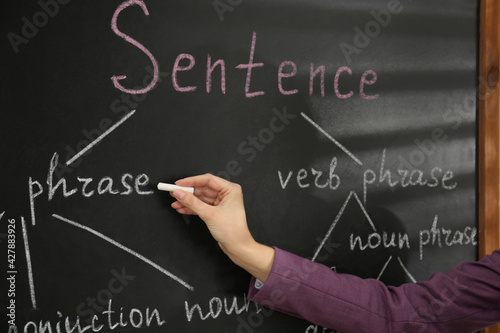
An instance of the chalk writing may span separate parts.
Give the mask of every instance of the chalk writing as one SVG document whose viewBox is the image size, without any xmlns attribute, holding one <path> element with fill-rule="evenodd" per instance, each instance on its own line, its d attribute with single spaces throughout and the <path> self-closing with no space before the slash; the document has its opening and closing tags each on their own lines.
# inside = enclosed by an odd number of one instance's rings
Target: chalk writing
<svg viewBox="0 0 500 333">
<path fill-rule="evenodd" d="M 32 268 L 31 257 L 29 246 L 29 242 L 28 237 L 26 223 L 24 219 L 24 217 L 21 217 L 22 228 L 23 232 L 23 236 L 27 266 L 28 276 L 28 281 L 29 283 L 31 300 L 33 309 L 36 309 L 37 307 L 35 292 L 33 274 Z"/>
<path fill-rule="evenodd" d="M 147 49 L 140 43 L 134 39 L 120 31 L 117 26 L 117 20 L 120 13 L 125 9 L 133 5 L 137 5 L 141 7 L 145 15 L 149 16 L 148 10 L 145 4 L 142 0 L 128 0 L 120 5 L 116 10 L 112 18 L 111 27 L 114 33 L 118 36 L 122 38 L 129 43 L 137 47 L 147 55 L 151 61 L 153 66 L 153 78 L 151 82 L 145 88 L 141 89 L 128 89 L 122 86 L 119 81 L 123 80 L 128 77 L 124 75 L 116 76 L 112 76 L 111 79 L 115 87 L 121 91 L 131 94 L 144 94 L 148 92 L 155 87 L 158 81 L 159 75 L 159 66 L 155 58 L 149 50 Z"/>
<path fill-rule="evenodd" d="M 343 214 L 346 208 L 352 197 L 354 197 L 358 205 L 365 217 L 373 231 L 376 232 L 376 228 L 373 222 L 359 198 L 355 192 L 350 192 L 349 194 L 335 218 L 314 254 L 311 260 L 314 262 L 318 257 L 319 252 L 323 249 L 327 240 L 336 226 Z"/>
<path fill-rule="evenodd" d="M 250 304 L 253 303 L 257 311 L 261 312 L 261 307 L 257 304 L 253 302 L 248 301 L 245 294 L 243 295 L 241 305 L 238 304 L 238 297 L 234 296 L 232 299 L 216 297 L 211 298 L 208 302 L 208 309 L 204 312 L 201 305 L 198 303 L 191 305 L 186 301 L 184 302 L 185 308 L 186 318 L 188 322 L 192 321 L 196 313 L 196 317 L 202 320 L 213 319 L 217 319 L 221 314 L 229 315 L 234 314 L 238 315 L 244 312 L 249 312 Z"/>
<path fill-rule="evenodd" d="M 466 227 L 462 230 L 454 230 L 443 228 L 444 227 L 438 228 L 438 215 L 436 215 L 433 221 L 431 229 L 420 230 L 419 235 L 419 246 L 420 260 L 423 260 L 424 254 L 424 247 L 429 245 L 436 245 L 440 248 L 445 247 L 449 247 L 457 245 L 470 245 L 477 246 L 477 231 L 476 227 Z"/>
<path fill-rule="evenodd" d="M 47 185 L 46 189 L 49 202 L 54 198 L 57 192 L 60 191 L 63 197 L 67 198 L 80 193 L 82 197 L 89 198 L 95 195 L 130 195 L 134 194 L 141 195 L 150 195 L 154 192 L 150 190 L 145 190 L 150 182 L 149 177 L 145 174 L 140 174 L 134 177 L 132 174 L 128 173 L 123 174 L 118 181 L 109 176 L 105 176 L 96 181 L 90 177 L 76 177 L 77 185 L 70 190 L 66 178 L 55 179 L 54 175 L 59 162 L 59 155 L 55 152 L 50 162 L 46 183 Z M 29 177 L 28 181 L 29 197 L 32 225 L 36 225 L 35 199 L 45 192 L 42 183 Z"/>
<path fill-rule="evenodd" d="M 145 94 L 155 87 L 158 82 L 160 68 L 156 59 L 148 49 L 136 40 L 119 30 L 117 26 L 117 20 L 120 13 L 128 7 L 135 5 L 140 6 L 146 16 L 150 14 L 143 0 L 128 0 L 121 4 L 116 10 L 112 18 L 111 27 L 114 33 L 139 49 L 147 55 L 153 65 L 153 80 L 143 89 L 128 89 L 121 85 L 120 81 L 127 79 L 125 75 L 110 77 L 117 90 L 131 94 Z M 198 86 L 194 84 L 181 85 L 178 73 L 191 71 L 196 66 L 196 59 L 193 55 L 186 53 L 180 53 L 175 59 L 172 69 L 172 80 L 173 88 L 179 92 L 193 92 L 197 91 Z M 266 91 L 260 90 L 251 91 L 252 76 L 255 69 L 265 67 L 265 62 L 255 62 L 257 38 L 257 33 L 253 31 L 248 63 L 239 64 L 234 68 L 246 70 L 246 76 L 244 92 L 246 98 L 252 98 L 265 95 Z M 286 59 L 279 64 L 277 72 L 277 90 L 283 95 L 293 95 L 299 92 L 298 88 L 288 89 L 283 88 L 284 80 L 296 77 L 298 73 L 298 67 L 296 63 Z M 212 92 L 212 75 L 216 67 L 220 66 L 221 82 L 221 93 L 226 94 L 226 62 L 223 58 L 213 62 L 211 56 L 207 54 L 205 77 L 206 93 Z M 367 86 L 373 86 L 377 81 L 377 72 L 367 69 L 361 75 L 359 81 L 359 90 L 358 94 L 361 99 L 370 100 L 379 99 L 379 94 L 366 92 Z M 323 64 L 316 67 L 311 62 L 309 74 L 309 94 L 314 95 L 314 80 L 319 74 L 320 82 L 321 96 L 325 96 L 325 76 L 326 68 Z M 350 67 L 342 66 L 336 70 L 334 78 L 334 93 L 337 98 L 342 99 L 352 98 L 355 94 L 352 90 L 346 93 L 341 93 L 340 82 L 341 74 L 352 76 L 353 72 Z M 183 60 L 189 61 L 186 65 L 180 65 Z"/>
<path fill-rule="evenodd" d="M 456 181 L 454 181 L 454 173 L 450 170 L 443 171 L 440 167 L 433 167 L 428 176 L 424 171 L 417 169 L 410 170 L 402 169 L 398 169 L 394 172 L 386 168 L 385 165 L 386 149 L 384 149 L 382 155 L 379 173 L 371 169 L 365 169 L 363 176 L 363 195 L 364 201 L 366 204 L 367 189 L 368 185 L 377 185 L 377 179 L 379 184 L 386 183 L 389 187 L 394 188 L 399 187 L 403 188 L 417 186 L 424 186 L 432 188 L 440 186 L 442 188 L 446 190 L 454 190 L 458 185 Z"/>
<path fill-rule="evenodd" d="M 417 281 L 410 273 L 406 267 L 403 263 L 400 257 L 397 258 L 399 264 L 402 268 L 406 275 L 410 278 L 413 283 L 416 283 Z"/>
<path fill-rule="evenodd" d="M 93 316 L 91 324 L 82 327 L 79 316 L 72 318 L 68 316 L 64 316 L 60 311 L 56 312 L 59 319 L 56 323 L 50 320 L 45 321 L 41 320 L 38 323 L 34 321 L 28 321 L 24 326 L 24 333 L 52 332 L 65 333 L 82 333 L 91 330 L 93 332 L 121 330 L 134 328 L 137 329 L 145 327 L 151 327 L 152 325 L 160 327 L 164 325 L 166 321 L 161 319 L 159 311 L 148 307 L 145 309 L 132 308 L 128 311 L 122 307 L 118 310 L 112 307 L 112 300 L 109 301 L 106 309 Z"/>
<path fill-rule="evenodd" d="M 377 232 L 368 235 L 364 244 L 361 236 L 355 236 L 351 232 L 350 237 L 350 247 L 351 251 L 356 249 L 356 245 L 362 251 L 366 250 L 367 248 L 371 249 L 375 249 L 379 247 L 390 248 L 397 248 L 402 249 L 405 247 L 410 250 L 410 245 L 409 238 L 408 234 L 404 233 L 405 234 L 398 233 L 397 235 L 393 232 L 389 234 L 385 231 L 381 234 Z"/>
<path fill-rule="evenodd" d="M 91 142 L 83 149 L 66 162 L 67 166 L 71 164 L 76 160 L 82 155 L 84 154 L 103 139 L 105 137 L 112 132 L 135 113 L 135 109 L 126 115 L 119 121 L 104 132 Z"/>
<path fill-rule="evenodd" d="M 245 96 L 248 98 L 263 95 L 266 93 L 263 91 L 258 91 L 251 93 L 249 92 L 250 88 L 252 69 L 255 67 L 263 67 L 265 63 L 253 63 L 255 50 L 256 40 L 257 37 L 256 32 L 253 32 L 251 46 L 250 55 L 248 64 L 241 64 L 237 66 L 236 67 L 236 68 L 241 69 L 247 69 L 247 74 L 245 86 Z"/>
<path fill-rule="evenodd" d="M 115 246 L 139 259 L 144 262 L 153 267 L 173 280 L 177 282 L 189 290 L 193 291 L 194 288 L 186 282 L 162 267 L 140 254 L 121 244 L 97 231 L 76 222 L 63 217 L 56 214 L 51 215 L 60 221 L 64 222 L 86 231 L 102 239 Z"/>
<path fill-rule="evenodd" d="M 299 188 L 306 188 L 313 184 L 317 188 L 324 189 L 322 188 L 327 188 L 331 190 L 337 190 L 340 184 L 340 179 L 339 175 L 335 173 L 335 169 L 337 165 L 337 157 L 332 157 L 329 167 L 329 171 L 325 172 L 325 176 L 323 176 L 323 171 L 321 171 L 311 168 L 311 173 L 309 175 L 308 171 L 305 169 L 300 169 L 296 174 L 296 181 Z M 278 175 L 281 187 L 284 189 L 286 188 L 293 174 L 293 171 L 289 171 L 284 180 L 282 172 L 278 169 Z M 310 179 L 313 178 L 314 180 Z"/>
<path fill-rule="evenodd" d="M 362 166 L 362 162 L 356 157 L 346 148 L 339 142 L 335 139 L 328 133 L 310 118 L 306 115 L 303 113 L 301 113 L 302 117 L 305 119 L 312 125 L 328 138 L 331 141 L 341 149 L 350 157 L 357 163 Z"/>
<path fill-rule="evenodd" d="M 110 299 L 112 299 L 114 295 L 121 293 L 129 283 L 135 279 L 135 276 L 127 273 L 125 266 L 119 271 L 114 269 L 110 270 L 113 276 L 108 282 L 107 286 L 99 290 L 94 297 L 88 296 L 85 301 L 81 302 L 76 308 L 76 312 L 85 323 L 90 323 L 92 318 L 96 313 L 96 311 L 102 311 L 104 306 L 106 306 Z"/>
<path fill-rule="evenodd" d="M 260 216 L 274 215 L 269 200 L 281 194 L 299 199 L 274 209 L 276 219 L 285 217 L 289 223 L 290 204 L 315 202 L 328 211 L 308 216 L 305 211 L 296 216 L 298 221 L 312 221 L 331 213 L 325 222 L 312 227 L 288 223 L 289 230 L 299 229 L 301 238 L 322 236 L 308 250 L 315 251 L 313 259 L 349 271 L 343 260 L 357 256 L 355 266 L 383 279 L 401 268 L 411 281 L 416 281 L 405 266 L 415 269 L 413 256 L 418 250 L 421 260 L 451 253 L 455 249 L 472 251 L 478 234 L 472 214 L 461 216 L 474 198 L 474 138 L 467 136 L 476 116 L 448 108 L 455 96 L 470 88 L 467 67 L 449 76 L 447 65 L 433 64 L 440 52 L 421 52 L 427 31 L 419 31 L 416 45 L 411 45 L 416 29 L 387 29 L 391 22 L 401 21 L 402 6 L 399 0 L 385 0 L 386 9 L 372 3 L 301 6 L 296 4 L 281 8 L 281 3 L 245 2 L 225 25 L 214 25 L 204 18 L 213 7 L 221 21 L 245 0 L 211 0 L 208 4 L 191 6 L 190 2 L 154 5 L 144 0 L 123 0 L 98 8 L 95 19 L 81 28 L 80 16 L 57 19 L 65 25 L 75 20 L 75 25 L 62 28 L 57 24 L 39 44 L 69 50 L 64 54 L 47 47 L 26 68 L 43 87 L 45 76 L 62 79 L 34 93 L 29 88 L 26 101 L 16 102 L 5 126 L 23 125 L 17 139 L 16 153 L 5 153 L 17 160 L 5 174 L 24 175 L 21 184 L 25 194 L 20 209 L 29 209 L 32 225 L 39 219 L 36 230 L 29 225 L 29 216 L 8 220 L 23 248 L 15 257 L 16 241 L 9 236 L 9 269 L 17 269 L 16 260 L 22 259 L 25 279 L 16 281 L 9 271 L 9 298 L 27 311 L 8 308 L 24 333 L 70 333 L 126 331 L 186 331 L 215 329 L 242 332 L 278 329 L 281 319 L 266 322 L 272 312 L 287 301 L 280 292 L 272 295 L 265 308 L 246 299 L 238 281 L 224 288 L 228 293 L 199 299 L 195 292 L 179 299 L 195 288 L 176 274 L 185 256 L 196 255 L 212 239 L 187 235 L 198 229 L 184 216 L 187 225 L 165 224 L 164 217 L 170 218 L 164 198 L 153 196 L 150 177 L 139 168 L 147 164 L 151 176 L 166 163 L 154 163 L 156 150 L 170 166 L 165 177 L 175 177 L 195 170 L 217 167 L 218 138 L 201 129 L 225 122 L 224 138 L 235 154 L 219 165 L 221 177 L 251 183 L 257 174 L 294 154 L 278 153 L 281 144 L 295 134 L 282 137 L 291 123 L 298 136 L 301 130 L 317 131 L 322 150 L 333 149 L 320 163 L 307 161 L 315 152 L 311 148 L 306 157 L 293 155 L 293 163 L 271 168 L 272 185 L 264 181 L 249 194 Z M 102 245 L 118 253 L 117 260 L 137 265 L 159 278 L 158 282 L 129 274 L 141 271 L 113 270 L 103 285 L 91 286 L 99 277 L 88 279 L 110 255 L 92 257 L 81 267 L 72 267 L 84 274 L 66 282 L 56 275 L 74 256 L 69 239 L 61 239 L 55 229 L 80 235 L 91 254 L 99 254 L 93 246 Z M 116 98 L 107 110 L 120 115 L 118 122 L 99 116 L 98 127 L 82 130 L 79 143 L 43 159 L 47 147 L 32 151 L 36 144 L 60 146 L 64 132 L 56 132 L 53 126 L 78 121 L 99 110 L 87 106 Z M 112 155 L 84 169 L 77 168 L 92 148 L 123 124 L 119 131 L 129 128 L 142 144 L 122 145 L 131 164 L 120 169 Z M 22 18 L 18 34 L 8 33 L 7 38 L 16 53 L 71 0 L 37 0 L 40 12 Z M 297 290 L 299 280 L 313 276 L 317 267 L 308 262 L 296 271 L 285 271 L 280 282 L 292 291 Z M 412 152 L 406 165 L 376 144 L 382 142 L 403 152 L 414 142 L 418 154 Z M 77 74 L 92 67 L 105 76 L 104 88 L 94 75 L 81 80 L 81 87 L 68 89 Z M 444 122 L 453 129 L 467 128 L 453 137 L 470 144 L 464 150 L 445 140 L 451 135 L 436 126 Z M 394 65 L 383 51 L 399 44 L 404 41 L 403 63 Z M 125 245 L 131 234 L 140 229 L 147 240 L 135 238 L 135 243 L 154 248 L 137 252 Z M 282 326 L 282 330 L 331 333 L 337 332 L 308 323 L 299 327 Z M 218 277 L 193 263 L 195 279 L 210 284 Z M 111 215 L 118 221 L 105 225 L 93 220 L 92 229 L 83 223 L 85 214 L 101 217 Z M 263 119 L 252 119 L 253 110 L 291 102 L 288 108 L 274 109 Z M 148 101 L 148 110 L 137 119 L 133 110 L 151 91 L 155 97 Z M 134 211 L 146 211 L 147 219 L 129 221 L 134 201 L 141 203 Z M 101 233 L 117 224 L 124 244 Z M 449 80 L 466 80 L 449 91 L 445 99 L 439 91 Z M 376 188 L 387 190 L 387 194 L 366 206 L 367 197 Z M 449 59 L 442 64 L 475 64 L 474 51 L 472 57 Z M 170 254 L 162 250 L 161 232 L 175 227 L 167 237 Z M 436 164 L 422 166 L 426 157 L 446 151 Z M 90 7 L 72 3 L 71 13 L 90 13 Z M 350 61 L 370 45 L 375 48 L 356 64 Z M 363 6 L 368 8 L 364 16 L 367 21 L 353 29 L 349 22 L 358 23 Z M 73 42 L 83 40 L 86 53 L 80 58 Z M 447 37 L 455 44 L 457 38 L 446 30 L 446 37 L 438 39 L 445 51 Z M 10 85 L 22 97 L 22 76 Z M 148 294 L 158 289 L 159 302 L 147 303 Z M 53 209 L 75 216 L 81 224 L 54 213 Z M 251 132 L 240 131 L 250 122 L 262 125 Z M 126 50 L 117 57 L 111 49 L 115 42 Z M 85 36 L 58 34 L 64 30 L 85 32 Z M 210 251 L 197 259 L 213 261 L 215 252 Z M 293 141 L 299 151 L 315 145 Z M 320 34 L 325 26 L 333 27 L 338 34 Z M 32 57 L 27 54 L 16 60 L 20 67 Z M 455 258 L 444 258 L 450 265 L 461 260 L 459 250 Z M 401 228 L 392 222 L 392 217 L 406 219 Z M 416 66 L 412 54 L 431 66 Z M 373 41 L 382 31 L 392 34 L 385 39 Z M 429 139 L 414 137 L 431 128 Z M 378 261 L 370 261 L 370 251 L 377 249 Z M 82 282 L 90 284 L 65 296 L 65 291 L 81 287 Z M 430 18 L 439 18 L 438 8 L 432 8 Z M 45 119 L 54 109 L 57 122 Z M 169 74 L 173 83 L 159 87 Z M 416 17 L 424 17 L 425 11 L 416 7 Z M 431 25 L 424 30 L 439 31 L 440 25 Z M 18 119 L 15 105 L 25 111 Z M 199 140 L 216 153 L 195 144 Z M 54 292 L 63 283 L 64 287 L 56 298 Z M 14 300 L 14 294 L 25 296 L 23 300 Z M 105 68 L 115 59 L 116 68 Z M 172 90 L 155 94 L 152 89 Z M 13 191 L 11 201 L 17 200 L 17 191 Z M 338 35 L 350 43 L 339 43 Z M 105 32 L 97 31 L 103 21 Z M 289 245 L 295 239 L 282 239 Z M 314 197 L 304 198 L 310 191 Z"/>
</svg>

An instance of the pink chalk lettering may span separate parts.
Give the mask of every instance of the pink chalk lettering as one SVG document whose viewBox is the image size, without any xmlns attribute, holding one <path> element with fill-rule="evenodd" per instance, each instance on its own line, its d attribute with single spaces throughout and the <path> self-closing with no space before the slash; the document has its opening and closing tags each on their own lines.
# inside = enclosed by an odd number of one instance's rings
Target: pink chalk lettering
<svg viewBox="0 0 500 333">
<path fill-rule="evenodd" d="M 325 88 L 324 84 L 325 78 L 325 73 L 326 69 L 324 65 L 319 66 L 315 71 L 314 66 L 314 65 L 315 64 L 311 63 L 310 72 L 309 93 L 311 95 L 313 94 L 313 90 L 314 78 L 320 73 L 321 73 L 320 80 L 321 96 L 324 97 L 325 95 Z"/>
<path fill-rule="evenodd" d="M 151 52 L 140 43 L 134 39 L 120 31 L 117 26 L 117 20 L 120 13 L 125 9 L 130 6 L 137 5 L 141 7 L 145 15 L 149 17 L 149 13 L 145 4 L 142 0 L 129 0 L 124 2 L 118 7 L 114 13 L 111 23 L 111 27 L 114 33 L 118 36 L 122 38 L 127 42 L 135 46 L 145 53 L 149 58 L 153 65 L 153 78 L 147 87 L 140 89 L 128 89 L 122 86 L 119 81 L 126 79 L 126 75 L 112 76 L 111 79 L 115 87 L 119 90 L 126 93 L 133 94 L 144 94 L 148 92 L 155 87 L 158 81 L 159 77 L 159 67 L 157 62 Z"/>
<path fill-rule="evenodd" d="M 278 87 L 280 92 L 284 95 L 290 95 L 298 93 L 298 89 L 288 90 L 283 89 L 282 84 L 282 78 L 289 78 L 294 77 L 297 73 L 297 67 L 295 63 L 291 61 L 283 61 L 280 65 L 278 71 Z M 283 68 L 286 66 L 291 66 L 292 68 L 292 72 L 288 73 L 283 73 Z"/>
<path fill-rule="evenodd" d="M 192 69 L 194 67 L 195 63 L 195 59 L 192 55 L 188 54 L 179 54 L 176 59 L 173 67 L 172 78 L 173 85 L 175 89 L 176 90 L 182 92 L 189 92 L 194 91 L 198 88 L 195 86 L 180 87 L 178 83 L 177 76 L 177 72 L 182 71 L 188 71 Z M 180 66 L 179 64 L 182 59 L 188 59 L 189 61 L 189 65 L 187 66 Z"/>
<path fill-rule="evenodd" d="M 352 75 L 352 71 L 349 67 L 343 66 L 338 69 L 335 76 L 334 87 L 335 93 L 338 98 L 343 99 L 351 98 L 354 93 L 355 92 L 351 91 L 347 94 L 341 94 L 339 90 L 339 80 L 340 74 L 344 71 L 345 71 L 350 75 Z"/>
<path fill-rule="evenodd" d="M 221 90 L 224 95 L 226 93 L 225 74 L 225 63 L 223 59 L 218 60 L 212 65 L 211 60 L 212 62 L 210 54 L 208 54 L 207 59 L 206 85 L 206 89 L 207 93 L 211 93 L 212 79 L 212 74 L 214 70 L 217 66 L 220 66 L 221 70 Z"/>
<path fill-rule="evenodd" d="M 256 32 L 253 32 L 253 34 L 250 54 L 249 59 L 249 63 L 247 64 L 241 64 L 237 66 L 236 67 L 236 68 L 241 69 L 247 68 L 247 74 L 245 88 L 245 96 L 248 98 L 256 97 L 257 96 L 263 95 L 266 93 L 263 91 L 258 91 L 250 93 L 250 84 L 251 80 L 252 68 L 257 67 L 263 67 L 265 63 L 253 63 L 255 50 L 256 38 Z"/>
<path fill-rule="evenodd" d="M 380 94 L 370 95 L 366 95 L 364 92 L 364 85 L 373 85 L 377 80 L 377 73 L 371 70 L 366 70 L 363 74 L 360 81 L 360 94 L 363 99 L 371 100 L 376 99 L 378 99 L 379 95 Z M 370 80 L 365 79 L 368 75 L 372 75 L 372 79 Z"/>
</svg>

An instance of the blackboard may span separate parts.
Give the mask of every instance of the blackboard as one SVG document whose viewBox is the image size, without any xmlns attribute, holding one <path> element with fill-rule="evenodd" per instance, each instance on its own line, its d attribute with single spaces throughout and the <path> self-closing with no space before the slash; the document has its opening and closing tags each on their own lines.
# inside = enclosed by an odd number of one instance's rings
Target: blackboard
<svg viewBox="0 0 500 333">
<path fill-rule="evenodd" d="M 476 115 L 477 86 L 478 2 L 469 0 L 271 1 L 216 0 L 212 1 L 131 1 L 7 0 L 2 11 L 2 78 L 0 215 L 3 258 L 2 267 L 7 294 L 2 302 L 3 320 L 9 332 L 65 332 L 76 326 L 74 331 L 215 332 L 320 332 L 324 330 L 303 320 L 265 311 L 245 298 L 250 277 L 226 258 L 197 217 L 182 217 L 170 208 L 171 197 L 154 189 L 157 182 L 173 182 L 181 177 L 210 172 L 243 185 L 250 229 L 257 240 L 320 262 L 339 272 L 379 279 L 393 285 L 427 279 L 435 271 L 445 271 L 477 256 Z"/>
</svg>

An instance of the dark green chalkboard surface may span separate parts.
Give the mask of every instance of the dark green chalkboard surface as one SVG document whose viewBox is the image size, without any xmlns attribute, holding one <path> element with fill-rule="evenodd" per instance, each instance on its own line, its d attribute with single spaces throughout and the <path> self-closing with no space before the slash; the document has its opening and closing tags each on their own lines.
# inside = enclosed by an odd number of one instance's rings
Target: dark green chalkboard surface
<svg viewBox="0 0 500 333">
<path fill-rule="evenodd" d="M 464 261 L 477 259 L 476 178 L 477 0 L 372 0 L 368 1 L 228 0 L 199 1 L 185 0 L 108 0 L 104 1 L 58 0 L 23 1 L 5 0 L 1 12 L 1 149 L 0 212 L 2 260 L 2 326 L 9 332 L 227 332 L 323 332 L 321 328 L 299 319 L 266 310 L 245 300 L 250 276 L 228 260 L 197 217 L 182 217 L 170 208 L 171 196 L 155 189 L 157 183 L 210 172 L 243 185 L 250 230 L 258 241 L 281 248 L 326 265 L 339 272 L 379 279 L 392 286 L 430 278 L 433 271 L 445 271 Z"/>
</svg>

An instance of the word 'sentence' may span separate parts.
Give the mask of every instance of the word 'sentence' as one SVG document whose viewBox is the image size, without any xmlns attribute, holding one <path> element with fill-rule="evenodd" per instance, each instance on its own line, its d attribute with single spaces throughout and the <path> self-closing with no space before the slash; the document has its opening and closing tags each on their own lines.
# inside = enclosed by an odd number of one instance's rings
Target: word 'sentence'
<svg viewBox="0 0 500 333">
<path fill-rule="evenodd" d="M 146 16 L 150 14 L 143 0 L 127 0 L 117 8 L 112 18 L 111 27 L 114 33 L 139 49 L 148 56 L 153 66 L 153 78 L 146 87 L 135 89 L 125 88 L 121 82 L 128 77 L 124 75 L 112 76 L 111 80 L 117 89 L 128 94 L 145 94 L 157 85 L 159 78 L 159 65 L 153 54 L 142 44 L 128 35 L 120 31 L 117 25 L 118 16 L 126 8 L 135 5 L 140 6 Z M 177 55 L 172 70 L 172 80 L 173 88 L 179 92 L 195 92 L 199 87 L 193 83 L 182 82 L 182 73 L 192 70 L 196 64 L 195 56 L 185 53 Z M 264 63 L 254 61 L 257 38 L 257 33 L 253 31 L 248 63 L 236 65 L 236 69 L 246 70 L 245 97 L 251 98 L 263 95 L 267 92 L 260 90 L 251 90 L 252 74 L 257 68 L 264 67 Z M 280 63 L 277 72 L 277 84 L 279 92 L 283 95 L 293 95 L 298 93 L 299 89 L 290 86 L 294 82 L 284 82 L 297 76 L 298 68 L 295 62 L 287 60 Z M 224 59 L 213 60 L 210 54 L 207 54 L 206 65 L 206 74 L 204 78 L 206 93 L 212 93 L 212 80 L 216 69 L 220 74 L 220 89 L 222 94 L 226 94 L 226 63 Z M 355 92 L 346 88 L 343 82 L 346 76 L 354 76 L 351 67 L 342 66 L 337 69 L 334 78 L 333 86 L 336 97 L 340 99 L 348 99 L 354 96 Z M 378 99 L 379 95 L 373 91 L 366 93 L 367 86 L 373 86 L 377 81 L 377 73 L 369 69 L 363 72 L 359 79 L 359 88 L 357 92 L 361 99 L 369 100 Z M 325 96 L 325 80 L 326 66 L 311 63 L 309 71 L 309 95 L 314 95 L 315 81 L 319 81 L 315 86 L 319 86 L 321 96 Z"/>
</svg>

